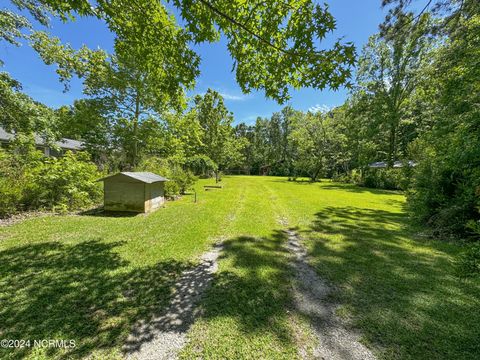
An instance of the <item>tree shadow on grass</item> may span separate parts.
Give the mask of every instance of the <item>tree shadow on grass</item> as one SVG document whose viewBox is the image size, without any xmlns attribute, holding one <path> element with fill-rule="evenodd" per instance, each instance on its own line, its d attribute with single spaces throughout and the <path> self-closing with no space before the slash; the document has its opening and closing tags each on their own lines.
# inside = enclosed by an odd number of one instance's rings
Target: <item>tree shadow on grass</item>
<svg viewBox="0 0 480 360">
<path fill-rule="evenodd" d="M 371 188 L 356 185 L 347 183 L 322 183 L 322 189 L 339 190 L 344 191 L 355 193 L 368 193 L 378 195 L 383 195 L 402 194 L 401 190 L 390 190 Z"/>
<path fill-rule="evenodd" d="M 97 239 L 72 245 L 53 242 L 21 246 L 0 252 L 0 338 L 13 339 L 52 339 L 75 340 L 77 346 L 67 349 L 47 348 L 45 355 L 52 358 L 84 358 L 95 350 L 108 351 L 119 347 L 125 340 L 135 322 L 141 319 L 148 320 L 166 305 L 172 295 L 172 286 L 182 271 L 192 265 L 169 260 L 151 266 L 133 269 L 113 250 L 123 242 L 105 243 Z M 0 349 L 0 358 L 20 359 L 27 356 L 34 348 Z"/>
<path fill-rule="evenodd" d="M 287 251 L 284 247 L 286 235 L 283 231 L 275 230 L 271 236 L 258 238 L 247 236 L 240 236 L 225 241 L 221 258 L 223 262 L 228 264 L 228 268 L 215 274 L 212 285 L 207 291 L 202 304 L 204 309 L 201 320 L 211 325 L 207 326 L 207 334 L 197 333 L 193 342 L 204 353 L 200 354 L 193 349 L 195 356 L 206 357 L 214 351 L 217 358 L 226 358 L 238 355 L 235 351 L 248 348 L 251 353 L 241 355 L 247 357 L 256 355 L 277 353 L 280 358 L 289 357 L 283 351 L 287 348 L 295 349 L 295 341 L 292 336 L 286 320 L 288 315 L 286 311 L 292 302 L 289 287 L 292 271 L 285 257 Z M 227 331 L 220 336 L 221 330 L 219 330 L 234 321 L 234 334 Z M 269 348 L 273 343 L 268 341 L 254 340 L 262 337 L 272 339 L 276 346 Z M 215 330 L 216 325 L 222 327 Z M 240 338 L 237 333 L 244 334 Z M 187 352 L 188 356 L 193 354 Z"/>
<path fill-rule="evenodd" d="M 79 212 L 78 215 L 83 216 L 109 217 L 117 217 L 119 218 L 124 217 L 128 217 L 145 216 L 146 214 L 141 212 L 125 211 L 110 211 L 104 210 L 103 206 Z"/>
<path fill-rule="evenodd" d="M 327 207 L 317 214 L 311 228 L 302 233 L 310 249 L 311 261 L 320 274 L 337 286 L 336 300 L 353 314 L 353 324 L 363 329 L 367 342 L 374 343 L 384 357 L 425 359 L 440 358 L 452 358 L 475 359 L 480 353 L 480 281 L 463 282 L 454 276 L 452 261 L 459 249 L 454 245 L 435 241 L 412 241 L 412 232 L 406 224 L 406 214 L 377 210 L 348 207 L 343 208 Z"/>
</svg>

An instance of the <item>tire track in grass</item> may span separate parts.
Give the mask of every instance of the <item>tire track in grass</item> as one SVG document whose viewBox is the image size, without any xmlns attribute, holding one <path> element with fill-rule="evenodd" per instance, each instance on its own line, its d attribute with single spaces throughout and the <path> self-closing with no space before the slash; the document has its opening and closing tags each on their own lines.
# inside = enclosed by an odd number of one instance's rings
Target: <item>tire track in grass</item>
<svg viewBox="0 0 480 360">
<path fill-rule="evenodd" d="M 272 197 L 276 198 L 278 214 L 277 220 L 281 226 L 287 238 L 286 247 L 290 254 L 290 262 L 293 272 L 291 287 L 293 302 L 293 313 L 291 317 L 292 328 L 297 340 L 299 357 L 305 359 L 360 360 L 376 359 L 373 353 L 360 342 L 360 335 L 345 326 L 335 313 L 337 305 L 328 301 L 331 289 L 327 282 L 320 278 L 308 262 L 307 250 L 302 245 L 296 228 L 289 226 L 287 208 L 278 196 L 273 188 L 269 188 Z"/>
<path fill-rule="evenodd" d="M 251 178 L 247 181 L 243 180 L 241 185 L 247 188 L 245 195 L 245 201 L 230 229 L 230 236 L 225 242 L 225 248 L 219 263 L 220 271 L 215 275 L 213 285 L 208 291 L 203 304 L 205 311 L 203 315 L 194 325 L 189 335 L 190 341 L 180 355 L 185 359 L 204 359 L 208 358 L 223 359 L 291 359 L 296 357 L 297 348 L 291 327 L 288 310 L 291 299 L 288 289 L 291 275 L 288 263 L 288 255 L 285 249 L 286 236 L 279 228 L 277 221 L 276 199 L 266 184 L 259 178 Z"/>
<path fill-rule="evenodd" d="M 295 310 L 309 320 L 311 331 L 317 339 L 317 344 L 313 350 L 312 356 L 317 359 L 348 360 L 370 360 L 377 359 L 370 350 L 360 342 L 360 335 L 345 326 L 335 313 L 337 306 L 328 301 L 327 297 L 331 292 L 330 286 L 322 279 L 318 275 L 308 262 L 306 249 L 301 244 L 297 232 L 292 228 L 285 230 L 288 237 L 287 249 L 292 253 L 293 268 L 295 273 L 292 289 L 294 300 Z M 281 219 L 282 226 L 287 227 L 287 222 L 285 218 Z M 300 348 L 300 354 L 302 358 L 309 358 L 305 354 Z"/>
<path fill-rule="evenodd" d="M 168 307 L 158 316 L 147 322 L 143 321 L 136 325 L 126 343 L 124 350 L 127 354 L 126 359 L 150 360 L 159 359 L 175 359 L 179 350 L 184 346 L 187 340 L 186 334 L 199 312 L 197 305 L 203 294 L 210 284 L 212 278 L 218 267 L 217 260 L 222 247 L 220 243 L 214 246 L 212 250 L 204 254 L 199 265 L 184 272 L 179 280 L 175 285 L 175 294 Z"/>
<path fill-rule="evenodd" d="M 194 322 L 201 312 L 198 305 L 204 293 L 210 285 L 214 274 L 218 268 L 217 260 L 222 249 L 222 242 L 229 226 L 235 219 L 245 201 L 245 188 L 242 188 L 237 205 L 227 217 L 222 225 L 223 233 L 210 251 L 203 254 L 200 259 L 200 264 L 193 268 L 185 271 L 175 286 L 175 293 L 168 307 L 150 321 L 141 321 L 135 325 L 123 349 L 127 359 L 149 360 L 162 359 L 176 359 L 178 353 L 187 343 L 187 333 Z"/>
</svg>

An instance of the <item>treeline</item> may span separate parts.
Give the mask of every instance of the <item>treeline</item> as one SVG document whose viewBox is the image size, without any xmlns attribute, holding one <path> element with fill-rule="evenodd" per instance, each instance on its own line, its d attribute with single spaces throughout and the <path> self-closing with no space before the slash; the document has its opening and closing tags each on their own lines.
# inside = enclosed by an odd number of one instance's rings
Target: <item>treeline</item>
<svg viewBox="0 0 480 360">
<path fill-rule="evenodd" d="M 318 7 L 305 7 L 304 22 L 291 19 L 292 32 L 278 32 L 278 26 L 289 17 L 289 7 L 278 5 L 278 23 L 258 24 L 258 28 L 279 35 L 278 47 L 293 44 L 290 52 L 300 51 L 297 57 L 280 56 L 278 51 L 249 33 L 244 39 L 228 36 L 236 24 L 217 20 L 215 13 L 203 13 L 198 19 L 188 2 L 177 2 L 191 26 L 183 28 L 174 23 L 161 3 L 151 0 L 134 5 L 143 9 L 127 8 L 132 12 L 130 22 L 124 23 L 125 17 L 115 15 L 114 5 L 121 6 L 122 1 L 115 1 L 95 15 L 71 2 L 67 8 L 52 0 L 47 3 L 40 1 L 42 12 L 27 7 L 40 22 L 48 11 L 70 16 L 74 10 L 85 16 L 103 16 L 116 36 L 113 54 L 87 48 L 75 49 L 44 32 L 33 32 L 27 39 L 47 64 L 56 64 L 60 79 L 66 86 L 74 75 L 82 80 L 85 98 L 59 109 L 51 109 L 24 95 L 19 83 L 4 72 L 0 74 L 0 125 L 17 136 L 14 143 L 2 156 L 0 186 L 4 207 L 15 210 L 28 208 L 60 206 L 70 208 L 87 203 L 80 198 L 96 199 L 89 183 L 100 173 L 124 170 L 150 170 L 171 178 L 167 194 L 173 196 L 186 191 L 198 176 L 217 176 L 223 171 L 261 175 L 306 176 L 314 181 L 326 177 L 367 186 L 406 190 L 411 218 L 439 234 L 478 238 L 480 231 L 480 65 L 480 2 L 473 0 L 447 2 L 434 1 L 433 10 L 414 15 L 408 12 L 408 0 L 385 0 L 391 9 L 378 34 L 372 36 L 358 56 L 355 79 L 348 81 L 354 52 L 350 45 L 338 43 L 330 53 L 318 51 L 309 55 L 301 45 L 317 36 L 324 38 L 315 29 L 334 29 L 328 11 Z M 287 107 L 267 120 L 260 118 L 253 124 L 236 124 L 218 92 L 211 90 L 190 100 L 185 95 L 198 75 L 198 57 L 188 46 L 192 40 L 215 41 L 215 23 L 227 36 L 232 54 L 237 63 L 237 78 L 243 90 L 260 89 L 281 102 L 287 100 L 289 87 L 313 86 L 319 88 L 349 83 L 351 91 L 346 103 L 327 112 L 303 112 Z M 63 160 L 39 160 L 30 152 L 34 133 L 50 142 L 63 137 L 82 140 L 90 157 L 88 162 L 82 154 L 68 156 Z M 59 192 L 54 194 L 47 188 L 56 178 L 76 179 L 60 173 L 61 168 L 69 169 L 90 173 L 85 184 L 55 185 Z M 0 36 L 9 43 L 22 34 L 20 22 L 2 22 Z M 368 164 L 377 161 L 386 162 L 386 169 L 371 169 Z M 80 163 L 96 164 L 94 174 Z M 260 4 L 249 11 L 272 11 Z M 4 10 L 0 15 L 7 18 L 16 15 Z M 164 23 L 166 31 L 156 31 L 158 23 Z M 152 33 L 140 34 L 136 30 L 149 28 Z M 45 186 L 32 191 L 32 182 Z M 400 169 L 393 166 L 398 160 L 405 164 Z M 47 181 L 50 167 L 56 175 Z M 17 192 L 13 184 L 23 184 Z"/>
<path fill-rule="evenodd" d="M 365 186 L 407 190 L 409 212 L 415 221 L 431 229 L 436 235 L 475 238 L 480 236 L 480 67 L 480 2 L 463 0 L 461 5 L 438 3 L 434 13 L 423 13 L 417 16 L 402 11 L 405 2 L 400 2 L 384 23 L 381 32 L 371 37 L 359 56 L 356 76 L 349 99 L 341 106 L 323 113 L 303 113 L 288 107 L 268 119 L 258 119 L 254 125 L 239 124 L 235 130 L 237 138 L 247 140 L 242 152 L 243 161 L 239 166 L 240 172 L 288 176 L 307 176 L 314 180 L 323 177 L 352 182 Z M 378 161 L 387 163 L 385 169 L 371 169 L 367 164 Z M 403 168 L 392 167 L 396 161 L 402 162 Z"/>
<path fill-rule="evenodd" d="M 171 111 L 159 117 L 150 116 L 138 121 L 111 117 L 103 111 L 97 99 L 81 99 L 72 105 L 53 110 L 35 102 L 21 93 L 20 89 L 9 88 L 11 98 L 17 97 L 31 106 L 39 106 L 47 115 L 49 137 L 39 129 L 35 133 L 35 128 L 17 133 L 16 138 L 4 150 L 0 150 L 0 215 L 5 216 L 18 211 L 41 208 L 61 210 L 71 210 L 90 206 L 99 201 L 100 187 L 95 181 L 106 173 L 121 171 L 150 171 L 166 176 L 170 181 L 165 185 L 166 196 L 172 198 L 189 190 L 199 176 L 205 177 L 220 176 L 221 170 L 239 162 L 243 142 L 235 137 L 232 114 L 227 110 L 219 93 L 209 89 L 205 94 L 196 96 L 184 112 Z M 69 152 L 61 158 L 47 158 L 34 147 L 34 134 L 44 138 L 48 145 L 55 147 L 53 140 L 64 138 L 77 139 L 83 142 L 83 151 L 75 154 Z M 34 112 L 23 120 L 38 125 L 38 112 Z M 19 107 L 19 99 L 11 105 Z"/>
</svg>

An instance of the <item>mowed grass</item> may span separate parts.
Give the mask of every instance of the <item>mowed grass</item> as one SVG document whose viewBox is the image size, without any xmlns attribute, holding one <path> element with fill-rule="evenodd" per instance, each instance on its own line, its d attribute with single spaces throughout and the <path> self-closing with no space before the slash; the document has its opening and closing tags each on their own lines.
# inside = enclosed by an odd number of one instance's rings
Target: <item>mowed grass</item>
<svg viewBox="0 0 480 360">
<path fill-rule="evenodd" d="M 287 182 L 283 177 L 225 177 L 223 189 L 204 191 L 201 186 L 212 181 L 202 180 L 197 186 L 199 202 L 195 204 L 191 195 L 147 216 L 121 217 L 87 216 L 56 216 L 33 219 L 0 229 L 0 339 L 75 339 L 77 347 L 70 349 L 0 349 L 0 359 L 43 358 L 121 357 L 121 347 L 135 322 L 149 319 L 166 305 L 171 297 L 173 285 L 183 270 L 195 265 L 199 255 L 221 238 L 225 244 L 213 283 L 202 301 L 203 313 L 190 332 L 190 342 L 180 355 L 184 358 L 296 358 L 299 348 L 311 348 L 313 340 L 304 323 L 291 309 L 290 283 L 292 275 L 283 227 L 296 228 L 308 249 L 314 268 L 336 288 L 331 300 L 340 303 L 339 313 L 364 334 L 363 341 L 382 358 L 401 359 L 463 358 L 476 359 L 480 353 L 480 279 L 461 281 L 454 274 L 453 262 L 460 249 L 458 245 L 417 238 L 403 210 L 404 198 L 400 193 L 370 190 L 326 181 L 316 184 Z"/>
<path fill-rule="evenodd" d="M 193 196 L 185 196 L 182 200 L 168 203 L 165 208 L 148 215 L 118 217 L 100 216 L 55 216 L 33 219 L 8 227 L 0 227 L 0 339 L 73 339 L 77 343 L 75 348 L 66 350 L 51 348 L 47 350 L 27 348 L 14 350 L 0 349 L 0 359 L 41 358 L 83 357 L 94 353 L 100 358 L 107 356 L 120 357 L 120 349 L 135 322 L 141 319 L 147 320 L 164 307 L 172 296 L 173 285 L 183 270 L 193 266 L 199 255 L 208 249 L 224 231 L 232 212 L 239 201 L 238 187 L 228 186 L 221 191 L 203 192 L 202 185 L 212 180 L 202 180 L 197 186 L 198 202 L 193 204 Z"/>
<path fill-rule="evenodd" d="M 299 232 L 309 251 L 311 262 L 320 276 L 328 280 L 336 289 L 332 300 L 340 304 L 339 315 L 349 319 L 351 324 L 363 332 L 363 341 L 375 351 L 379 358 L 396 359 L 480 359 L 480 279 L 464 281 L 455 276 L 454 261 L 461 248 L 457 245 L 436 240 L 425 239 L 416 235 L 418 229 L 409 228 L 407 216 L 404 211 L 405 196 L 395 192 L 367 189 L 345 184 L 337 184 L 326 181 L 319 184 L 296 183 L 291 185 L 282 179 L 271 179 L 273 188 L 287 190 L 281 192 L 282 203 L 288 210 L 290 223 L 299 228 Z"/>
<path fill-rule="evenodd" d="M 290 266 L 288 253 L 285 248 L 286 236 L 279 221 L 283 211 L 277 195 L 268 182 L 257 178 L 236 177 L 237 184 L 241 186 L 242 194 L 224 241 L 224 250 L 220 260 L 220 265 L 212 286 L 207 293 L 203 302 L 204 314 L 194 325 L 189 336 L 190 340 L 180 357 L 186 359 L 198 358 L 203 359 L 293 359 L 298 357 L 298 335 L 295 330 L 306 331 L 300 319 L 292 318 L 289 311 L 292 301 L 290 290 L 292 271 Z"/>
</svg>

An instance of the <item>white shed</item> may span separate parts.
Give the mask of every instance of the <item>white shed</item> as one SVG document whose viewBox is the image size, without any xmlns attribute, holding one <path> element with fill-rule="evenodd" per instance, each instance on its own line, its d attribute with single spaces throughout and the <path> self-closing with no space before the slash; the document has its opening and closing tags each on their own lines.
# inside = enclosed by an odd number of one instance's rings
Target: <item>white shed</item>
<svg viewBox="0 0 480 360">
<path fill-rule="evenodd" d="M 169 180 L 154 173 L 146 172 L 121 172 L 98 180 L 104 182 L 104 207 L 105 211 L 116 211 L 139 212 L 148 213 L 157 209 L 162 206 L 165 200 L 164 191 L 164 183 Z"/>
</svg>

